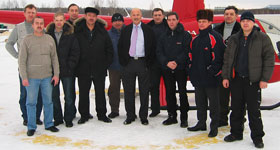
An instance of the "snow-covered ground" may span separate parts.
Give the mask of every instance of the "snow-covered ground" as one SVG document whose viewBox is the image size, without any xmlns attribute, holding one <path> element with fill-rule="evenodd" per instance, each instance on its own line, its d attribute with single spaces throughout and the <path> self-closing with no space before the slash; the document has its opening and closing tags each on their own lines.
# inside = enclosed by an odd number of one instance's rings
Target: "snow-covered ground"
<svg viewBox="0 0 280 150">
<path fill-rule="evenodd" d="M 242 150 L 255 149 L 250 137 L 250 131 L 247 120 L 245 125 L 244 140 L 232 143 L 225 143 L 222 138 L 229 133 L 230 127 L 219 128 L 219 135 L 215 138 L 208 138 L 207 135 L 209 131 L 209 118 L 208 121 L 208 131 L 190 132 L 183 128 L 180 128 L 179 124 L 168 126 L 163 126 L 162 121 L 166 119 L 167 115 L 166 111 L 162 111 L 158 117 L 154 118 L 149 118 L 149 126 L 143 126 L 138 119 L 130 125 L 122 125 L 125 118 L 124 102 L 121 99 L 120 112 L 120 117 L 113 119 L 113 122 L 108 124 L 98 121 L 96 116 L 94 100 L 94 93 L 91 94 L 91 112 L 95 118 L 82 125 L 78 125 L 79 113 L 75 119 L 73 128 L 67 128 L 63 125 L 57 126 L 60 130 L 57 134 L 44 130 L 44 126 L 39 126 L 33 137 L 27 137 L 26 133 L 27 127 L 22 125 L 22 120 L 18 102 L 19 96 L 19 86 L 17 66 L 17 60 L 11 57 L 6 50 L 4 40 L 8 36 L 0 36 L 0 100 L 0 150 L 14 150 L 27 149 L 31 150 L 35 149 L 52 150 L 71 150 L 90 149 L 113 150 L 121 150 L 125 149 L 130 150 L 153 150 L 194 149 L 213 150 L 211 149 L 224 150 L 233 150 L 238 149 Z M 279 108 L 269 111 L 262 111 L 262 116 L 264 125 L 264 129 L 266 134 L 264 138 L 265 149 L 270 150 L 274 150 L 279 149 L 278 146 L 280 139 L 280 132 L 279 128 L 280 122 L 280 109 Z M 270 105 L 279 101 L 278 91 L 280 83 L 269 84 L 269 88 L 263 91 L 263 105 Z M 196 125 L 196 111 L 190 111 L 188 121 L 190 126 Z M 188 94 L 191 105 L 194 105 L 194 94 Z M 137 111 L 139 107 L 139 97 L 137 97 L 137 107 Z M 110 112 L 110 107 L 107 105 L 108 112 Z"/>
</svg>

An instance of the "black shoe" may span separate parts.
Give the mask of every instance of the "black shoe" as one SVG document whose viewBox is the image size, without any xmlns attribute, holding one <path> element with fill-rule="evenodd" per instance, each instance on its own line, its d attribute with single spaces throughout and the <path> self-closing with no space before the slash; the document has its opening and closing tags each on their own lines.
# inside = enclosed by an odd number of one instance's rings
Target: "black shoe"
<svg viewBox="0 0 280 150">
<path fill-rule="evenodd" d="M 227 135 L 224 139 L 225 142 L 231 142 L 239 140 L 243 140 L 243 137 L 237 137 L 231 134 L 229 135 Z"/>
<path fill-rule="evenodd" d="M 24 126 L 27 126 L 27 120 L 24 120 L 23 123 Z"/>
<path fill-rule="evenodd" d="M 183 128 L 189 127 L 188 126 L 188 122 L 186 121 L 181 121 L 180 127 Z"/>
<path fill-rule="evenodd" d="M 110 118 L 115 118 L 120 115 L 118 114 L 120 113 L 112 112 L 107 116 Z"/>
<path fill-rule="evenodd" d="M 45 129 L 50 131 L 53 132 L 58 132 L 60 130 L 54 126 L 50 126 L 52 127 L 46 128 Z"/>
<path fill-rule="evenodd" d="M 128 118 L 122 123 L 125 125 L 131 124 L 134 120 L 135 122 L 135 119 L 128 119 Z"/>
<path fill-rule="evenodd" d="M 64 123 L 63 121 L 54 121 L 54 126 L 57 126 Z"/>
<path fill-rule="evenodd" d="M 27 136 L 33 136 L 35 132 L 35 130 L 28 130 L 27 132 Z"/>
<path fill-rule="evenodd" d="M 147 119 L 141 119 L 141 124 L 144 125 L 148 125 L 149 123 Z"/>
<path fill-rule="evenodd" d="M 177 119 L 175 119 L 177 118 L 173 116 L 169 116 L 167 120 L 166 118 L 165 122 L 164 120 L 162 124 L 165 125 L 169 125 L 178 123 Z"/>
<path fill-rule="evenodd" d="M 73 127 L 73 125 L 72 121 L 66 121 L 66 127 L 71 128 L 69 127 Z"/>
<path fill-rule="evenodd" d="M 214 129 L 210 130 L 210 131 L 208 135 L 208 137 L 216 137 L 218 133 L 218 129 Z"/>
<path fill-rule="evenodd" d="M 148 116 L 151 117 L 155 117 L 159 114 L 161 113 L 159 112 L 153 112 Z"/>
<path fill-rule="evenodd" d="M 36 122 L 37 125 L 42 125 L 44 123 L 39 119 L 37 119 Z"/>
<path fill-rule="evenodd" d="M 106 117 L 98 118 L 99 121 L 102 121 L 106 123 L 111 123 L 113 121 L 111 119 L 105 116 Z"/>
<path fill-rule="evenodd" d="M 193 127 L 186 128 L 190 131 L 206 131 L 206 124 L 198 124 L 200 123 L 197 124 Z"/>
<path fill-rule="evenodd" d="M 228 126 L 228 122 L 221 122 L 223 121 L 219 122 L 219 126 L 218 127 Z"/>
<path fill-rule="evenodd" d="M 256 148 L 264 148 L 264 144 L 263 141 L 254 141 L 254 144 Z"/>
<path fill-rule="evenodd" d="M 93 119 L 93 115 L 89 114 L 88 119 Z"/>
<path fill-rule="evenodd" d="M 80 118 L 80 120 L 78 120 L 78 124 L 83 124 L 89 120 L 85 118 Z"/>
</svg>

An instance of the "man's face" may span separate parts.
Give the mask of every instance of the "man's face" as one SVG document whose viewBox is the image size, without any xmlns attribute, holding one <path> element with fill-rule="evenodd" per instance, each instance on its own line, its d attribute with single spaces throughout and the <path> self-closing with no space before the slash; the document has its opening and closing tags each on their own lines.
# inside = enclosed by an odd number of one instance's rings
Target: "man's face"
<svg viewBox="0 0 280 150">
<path fill-rule="evenodd" d="M 137 25 L 141 22 L 142 14 L 140 10 L 141 9 L 133 9 L 131 12 L 131 18 L 133 22 L 133 24 Z"/>
<path fill-rule="evenodd" d="M 235 12 L 234 9 L 228 9 L 230 10 L 226 10 L 224 13 L 224 19 L 227 24 L 231 24 L 231 23 L 235 22 L 238 16 Z"/>
<path fill-rule="evenodd" d="M 43 18 L 35 18 L 33 24 L 32 25 L 34 32 L 38 33 L 42 33 L 44 28 L 44 22 Z"/>
<path fill-rule="evenodd" d="M 170 15 L 172 16 L 168 16 L 167 21 L 168 25 L 171 30 L 175 30 L 179 22 L 179 21 L 176 17 L 175 15 Z"/>
<path fill-rule="evenodd" d="M 62 29 L 65 22 L 65 20 L 64 16 L 58 15 L 60 16 L 55 17 L 54 20 L 55 28 L 60 29 Z"/>
<path fill-rule="evenodd" d="M 79 8 L 76 6 L 71 6 L 68 11 L 68 13 L 70 16 L 70 20 L 76 20 L 78 18 L 79 12 Z"/>
<path fill-rule="evenodd" d="M 249 19 L 245 19 L 240 22 L 241 23 L 241 27 L 244 32 L 251 32 L 253 28 L 255 23 L 251 20 Z"/>
<path fill-rule="evenodd" d="M 159 24 L 163 21 L 164 17 L 163 13 L 161 12 L 163 11 L 156 11 L 154 12 L 153 13 L 153 19 L 155 23 L 155 24 Z"/>
<path fill-rule="evenodd" d="M 95 13 L 89 12 L 85 14 L 86 23 L 90 25 L 94 25 L 97 19 L 97 15 Z"/>
<path fill-rule="evenodd" d="M 25 19 L 26 21 L 31 23 L 32 21 L 36 16 L 37 12 L 35 8 L 29 9 L 31 8 L 26 8 L 26 11 L 24 13 Z"/>
<path fill-rule="evenodd" d="M 123 25 L 123 22 L 121 21 L 114 21 L 113 23 L 112 21 L 112 26 L 118 30 L 120 30 Z"/>
<path fill-rule="evenodd" d="M 198 22 L 198 26 L 200 30 L 203 30 L 208 28 L 212 23 L 213 22 L 206 19 L 200 19 L 196 22 Z"/>
</svg>

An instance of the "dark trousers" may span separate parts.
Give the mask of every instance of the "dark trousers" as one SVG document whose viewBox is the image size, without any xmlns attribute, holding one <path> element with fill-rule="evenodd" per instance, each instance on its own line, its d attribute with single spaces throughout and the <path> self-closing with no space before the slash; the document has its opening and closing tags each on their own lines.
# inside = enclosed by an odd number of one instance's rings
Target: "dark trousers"
<svg viewBox="0 0 280 150">
<path fill-rule="evenodd" d="M 261 117 L 260 107 L 261 101 L 261 90 L 259 86 L 259 82 L 251 83 L 248 78 L 245 78 L 237 77 L 231 81 L 231 87 L 232 99 L 231 103 L 232 111 L 230 117 L 231 133 L 236 136 L 241 137 L 243 136 L 244 115 L 245 109 L 245 105 L 247 106 L 249 122 L 249 126 L 251 131 L 251 138 L 254 140 L 262 140 L 263 135 L 264 137 L 263 125 Z"/>
<path fill-rule="evenodd" d="M 160 112 L 160 108 L 159 91 L 160 83 L 160 79 L 163 73 L 162 72 L 161 66 L 160 66 L 158 62 L 155 62 L 152 66 L 150 70 L 150 88 L 151 104 L 151 108 L 152 112 Z"/>
<path fill-rule="evenodd" d="M 138 82 L 140 97 L 140 104 L 141 104 L 139 112 L 140 119 L 146 119 L 148 114 L 148 106 L 149 86 L 149 73 L 144 59 L 137 59 L 139 60 L 130 59 L 130 60 L 127 66 L 125 66 L 122 70 L 122 75 L 125 98 L 125 107 L 127 114 L 127 118 L 129 119 L 133 119 L 136 117 L 135 110 L 135 93 L 136 81 L 136 77 L 138 78 Z"/>
<path fill-rule="evenodd" d="M 207 119 L 207 114 L 208 100 L 209 98 L 209 104 L 210 116 L 211 120 L 210 127 L 211 130 L 216 129 L 218 128 L 219 122 L 219 100 L 218 87 L 205 88 L 203 87 L 195 87 L 195 100 L 197 108 L 197 117 L 199 122 L 197 123 L 201 124 L 205 124 Z"/>
<path fill-rule="evenodd" d="M 111 112 L 119 113 L 120 97 L 120 93 L 121 77 L 121 72 L 118 70 L 109 70 L 109 78 L 110 84 L 108 90 L 109 103 L 111 107 Z"/>
<path fill-rule="evenodd" d="M 107 109 L 106 108 L 105 89 L 105 76 L 97 77 L 83 76 L 79 76 L 78 79 L 78 84 L 80 93 L 79 96 L 79 104 L 78 108 L 79 112 L 81 115 L 81 117 L 86 119 L 89 118 L 90 108 L 90 100 L 89 96 L 92 82 L 93 82 L 95 91 L 95 100 L 97 116 L 98 118 L 102 118 L 106 116 Z"/>
<path fill-rule="evenodd" d="M 62 83 L 64 94 L 65 105 L 64 106 L 64 119 L 66 122 L 71 121 L 74 119 L 76 112 L 75 102 L 74 95 L 76 95 L 74 85 L 75 87 L 75 77 L 64 77 L 60 78 L 60 80 Z M 59 122 L 63 121 L 63 115 L 61 106 L 60 95 L 60 81 L 59 84 L 55 86 L 54 86 L 52 94 L 53 105 L 54 109 L 54 120 Z"/>
<path fill-rule="evenodd" d="M 166 89 L 167 111 L 168 110 L 169 115 L 177 116 L 177 111 L 176 113 L 177 108 L 176 93 L 176 82 L 178 86 L 179 95 L 180 99 L 180 110 L 181 114 L 180 117 L 181 121 L 187 121 L 188 116 L 187 115 L 187 114 L 189 107 L 188 99 L 186 91 L 187 77 L 186 70 L 174 70 L 176 71 L 163 70 L 163 76 Z"/>
<path fill-rule="evenodd" d="M 28 120 L 27 117 L 27 112 L 26 103 L 27 93 L 26 89 L 22 84 L 22 80 L 20 76 L 19 75 L 20 87 L 20 97 L 19 101 L 20 107 L 22 114 L 22 116 L 24 120 Z M 36 119 L 40 119 L 41 114 L 42 110 L 42 100 L 41 91 L 39 88 L 38 96 L 38 100 L 36 106 Z"/>
<path fill-rule="evenodd" d="M 230 87 L 228 88 L 224 88 L 222 82 L 222 80 L 220 80 L 219 83 L 219 90 L 220 106 L 220 122 L 223 123 L 227 123 L 228 121 L 228 115 L 230 110 L 229 106 L 230 96 Z"/>
</svg>

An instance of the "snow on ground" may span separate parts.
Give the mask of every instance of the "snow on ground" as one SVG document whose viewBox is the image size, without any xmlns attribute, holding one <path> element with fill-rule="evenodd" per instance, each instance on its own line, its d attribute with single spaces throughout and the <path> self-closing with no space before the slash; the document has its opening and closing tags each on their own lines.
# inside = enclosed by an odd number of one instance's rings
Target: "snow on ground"
<svg viewBox="0 0 280 150">
<path fill-rule="evenodd" d="M 94 100 L 94 93 L 91 94 L 91 112 L 95 118 L 82 125 L 76 124 L 80 116 L 77 112 L 77 118 L 74 119 L 74 126 L 71 128 L 66 128 L 63 124 L 57 127 L 61 130 L 57 133 L 53 133 L 46 131 L 42 125 L 38 127 L 37 131 L 33 137 L 27 137 L 26 133 L 27 128 L 22 125 L 22 120 L 18 102 L 19 96 L 19 86 L 17 66 L 17 60 L 11 57 L 6 50 L 4 40 L 8 36 L 0 36 L 0 100 L 0 149 L 5 150 L 7 149 L 12 150 L 26 149 L 33 150 L 37 149 L 52 150 L 78 150 L 82 149 L 113 150 L 145 150 L 149 149 L 154 150 L 193 149 L 199 149 L 208 150 L 212 149 L 223 150 L 223 149 L 232 150 L 238 149 L 242 150 L 255 149 L 250 137 L 250 130 L 248 127 L 248 120 L 245 125 L 244 140 L 232 143 L 225 143 L 222 138 L 229 133 L 230 127 L 219 128 L 219 135 L 215 138 L 208 138 L 207 135 L 209 131 L 209 118 L 208 121 L 208 131 L 190 132 L 183 128 L 180 128 L 179 124 L 168 126 L 164 126 L 160 123 L 168 117 L 166 111 L 162 111 L 158 117 L 154 118 L 149 118 L 149 126 L 143 126 L 140 122 L 139 118 L 130 125 L 122 125 L 125 118 L 124 102 L 121 99 L 120 112 L 120 117 L 113 119 L 113 122 L 108 124 L 98 121 L 96 116 Z M 262 111 L 264 127 L 266 134 L 264 138 L 265 149 L 271 150 L 278 149 L 278 143 L 280 140 L 280 131 L 278 128 L 280 124 L 280 109 L 279 108 L 269 111 Z M 280 83 L 269 84 L 269 88 L 263 91 L 263 105 L 270 105 L 279 101 L 278 91 Z M 192 126 L 196 124 L 196 111 L 189 111 L 189 125 Z M 190 105 L 194 105 L 194 94 L 189 94 Z M 136 100 L 138 111 L 139 105 L 139 96 Z M 110 112 L 110 107 L 107 105 L 108 112 Z M 63 97 L 60 98 L 63 102 Z M 78 99 L 75 104 L 77 105 Z"/>
</svg>

